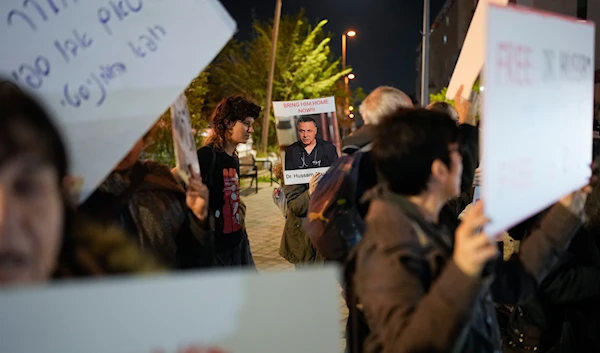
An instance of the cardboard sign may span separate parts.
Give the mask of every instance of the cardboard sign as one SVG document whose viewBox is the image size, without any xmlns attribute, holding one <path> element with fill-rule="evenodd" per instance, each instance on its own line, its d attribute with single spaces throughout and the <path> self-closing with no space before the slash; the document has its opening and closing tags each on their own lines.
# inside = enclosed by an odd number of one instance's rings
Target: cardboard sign
<svg viewBox="0 0 600 353">
<path fill-rule="evenodd" d="M 485 42 L 487 14 L 487 9 L 490 4 L 501 6 L 508 4 L 508 0 L 480 0 L 478 3 L 466 36 L 456 65 L 447 90 L 446 99 L 454 99 L 460 86 L 464 86 L 462 95 L 464 99 L 469 99 L 472 91 L 471 88 L 474 84 L 482 69 L 485 57 Z"/>
<path fill-rule="evenodd" d="M 0 338 L 2 352 L 11 353 L 51 352 L 70 353 L 139 353 L 214 352 L 207 350 L 194 350 L 187 347 L 215 347 L 226 353 L 262 352 L 273 353 L 339 352 L 339 323 L 340 317 L 338 269 L 328 266 L 295 272 L 260 274 L 244 271 L 236 271 L 129 279 L 90 281 L 30 289 L 0 291 Z"/>
<path fill-rule="evenodd" d="M 497 234 L 545 208 L 565 195 L 587 184 L 591 175 L 593 110 L 594 44 L 595 25 L 589 22 L 581 23 L 574 19 L 517 7 L 490 6 L 488 10 L 485 79 L 485 94 L 482 136 L 482 198 L 485 202 L 486 214 L 492 221 L 485 230 L 491 235 Z"/>
<path fill-rule="evenodd" d="M 179 0 L 175 2 L 156 0 L 2 0 L 0 6 L 0 75 L 12 80 L 21 88 L 39 96 L 63 129 L 72 162 L 72 173 L 76 177 L 85 179 L 80 199 L 84 200 L 151 126 L 197 74 L 205 68 L 232 36 L 237 26 L 217 0 Z"/>
<path fill-rule="evenodd" d="M 171 112 L 173 139 L 176 161 L 177 173 L 187 185 L 191 176 L 190 167 L 196 173 L 200 174 L 200 170 L 194 135 L 192 129 L 186 95 L 182 93 L 171 107 Z"/>
<path fill-rule="evenodd" d="M 285 151 L 283 155 L 284 182 L 286 185 L 307 184 L 316 173 L 324 174 L 339 155 L 339 134 L 337 124 L 335 97 L 321 98 L 295 101 L 273 102 L 274 113 L 277 123 L 277 133 L 280 149 Z M 316 130 L 314 131 L 317 141 L 320 141 L 311 153 L 307 153 L 301 140 L 298 128 L 298 120 L 303 117 L 308 117 L 314 120 Z"/>
</svg>

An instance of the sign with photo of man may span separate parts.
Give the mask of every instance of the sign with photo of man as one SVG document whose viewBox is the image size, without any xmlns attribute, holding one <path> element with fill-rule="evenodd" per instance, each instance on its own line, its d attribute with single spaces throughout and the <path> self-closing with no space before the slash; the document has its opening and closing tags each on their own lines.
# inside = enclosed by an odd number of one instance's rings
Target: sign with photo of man
<svg viewBox="0 0 600 353">
<path fill-rule="evenodd" d="M 277 131 L 280 147 L 284 152 L 283 162 L 284 176 L 285 185 L 307 184 L 315 174 L 324 174 L 338 157 L 339 133 L 338 134 L 334 97 L 296 101 L 280 102 L 273 102 L 274 111 L 277 122 Z"/>
</svg>

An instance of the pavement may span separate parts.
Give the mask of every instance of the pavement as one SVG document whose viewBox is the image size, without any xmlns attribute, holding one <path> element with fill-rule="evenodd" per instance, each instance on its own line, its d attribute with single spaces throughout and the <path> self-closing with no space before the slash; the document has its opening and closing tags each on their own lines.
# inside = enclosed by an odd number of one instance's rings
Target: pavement
<svg viewBox="0 0 600 353">
<path fill-rule="evenodd" d="M 254 193 L 254 189 L 245 189 L 249 186 L 249 181 L 243 181 L 241 187 L 242 193 L 242 197 L 247 207 L 245 220 L 251 248 L 256 266 L 259 272 L 271 272 L 294 271 L 294 266 L 280 256 L 278 252 L 281 238 L 285 223 L 285 219 L 279 209 L 274 203 L 272 199 L 272 191 L 278 184 L 271 185 L 268 183 L 259 183 L 259 189 L 258 193 Z M 346 306 L 340 295 L 340 348 L 342 353 L 345 348 L 345 344 L 344 333 L 348 311 Z"/>
</svg>

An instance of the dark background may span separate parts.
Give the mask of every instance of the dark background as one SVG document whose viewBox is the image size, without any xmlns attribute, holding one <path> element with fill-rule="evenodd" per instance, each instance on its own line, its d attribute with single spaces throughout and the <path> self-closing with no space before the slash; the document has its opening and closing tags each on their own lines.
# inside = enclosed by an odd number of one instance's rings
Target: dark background
<svg viewBox="0 0 600 353">
<path fill-rule="evenodd" d="M 417 0 L 283 0 L 282 15 L 296 13 L 303 7 L 312 24 L 316 24 L 320 20 L 328 18 L 329 22 L 325 27 L 325 31 L 335 33 L 330 46 L 336 55 L 341 56 L 341 34 L 351 29 L 357 31 L 357 36 L 348 39 L 347 64 L 353 68 L 357 78 L 349 84 L 362 87 L 367 94 L 376 87 L 382 85 L 390 85 L 398 88 L 409 94 L 418 95 L 415 90 L 416 49 L 422 38 L 420 32 L 422 27 L 423 1 Z M 243 40 L 251 36 L 251 25 L 253 18 L 268 20 L 273 18 L 276 0 L 220 0 L 238 24 L 236 39 Z M 436 17 L 445 0 L 431 0 L 431 22 Z"/>
</svg>

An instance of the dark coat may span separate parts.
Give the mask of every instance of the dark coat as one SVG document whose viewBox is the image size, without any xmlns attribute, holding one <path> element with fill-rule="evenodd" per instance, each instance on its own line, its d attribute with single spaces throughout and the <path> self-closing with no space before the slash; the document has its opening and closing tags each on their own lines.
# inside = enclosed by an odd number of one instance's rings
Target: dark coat
<svg viewBox="0 0 600 353">
<path fill-rule="evenodd" d="M 574 352 L 578 353 L 597 352 L 600 346 L 600 267 L 599 228 L 588 226 L 578 232 L 568 249 L 561 257 L 550 273 L 541 284 L 536 296 L 514 310 L 509 322 L 504 347 L 505 352 L 525 352 L 534 349 L 539 352 Z"/>
<path fill-rule="evenodd" d="M 501 345 L 500 334 L 495 316 L 495 310 L 492 300 L 501 303 L 519 303 L 533 295 L 537 287 L 537 281 L 545 276 L 549 267 L 556 262 L 559 253 L 565 250 L 572 236 L 580 226 L 580 219 L 560 205 L 554 206 L 536 231 L 521 246 L 521 257 L 514 256 L 509 262 L 496 261 L 487 266 L 483 278 L 475 278 L 465 275 L 452 260 L 455 225 L 436 226 L 425 221 L 420 215 L 415 206 L 402 196 L 384 192 L 372 201 L 366 220 L 366 234 L 357 247 L 354 292 L 363 308 L 371 333 L 365 343 L 365 352 L 473 352 L 499 352 Z"/>
<path fill-rule="evenodd" d="M 214 250 L 214 241 L 213 232 L 209 229 L 208 224 L 200 222 L 186 205 L 186 196 L 183 189 L 173 176 L 167 167 L 155 162 L 136 162 L 128 178 L 122 173 L 112 172 L 104 182 L 79 208 L 80 212 L 96 222 L 106 226 L 118 225 L 130 236 L 137 241 L 141 249 L 151 253 L 164 263 L 178 269 L 209 267 L 213 264 Z"/>
<path fill-rule="evenodd" d="M 366 146 L 370 144 L 374 141 L 376 136 L 377 130 L 376 126 L 371 124 L 366 124 L 356 131 L 342 140 L 342 153 L 350 155 L 362 149 Z"/>
<path fill-rule="evenodd" d="M 304 224 L 307 215 L 310 198 L 308 184 L 301 184 L 297 185 L 287 185 L 283 186 L 284 193 L 287 201 L 287 206 L 286 221 L 280 245 L 279 254 L 291 263 L 297 264 L 300 263 L 312 263 L 322 261 L 322 257 L 318 255 L 309 238 L 305 231 Z"/>
</svg>

